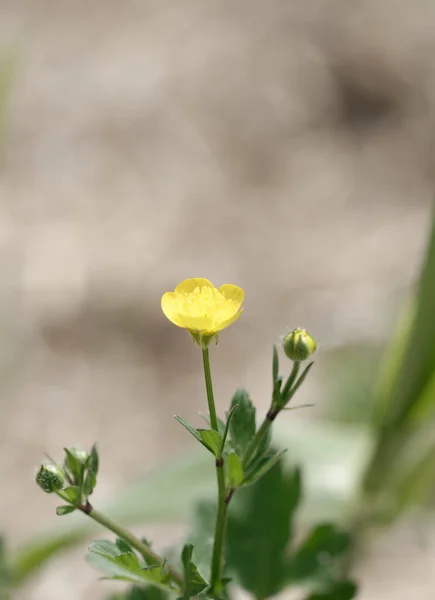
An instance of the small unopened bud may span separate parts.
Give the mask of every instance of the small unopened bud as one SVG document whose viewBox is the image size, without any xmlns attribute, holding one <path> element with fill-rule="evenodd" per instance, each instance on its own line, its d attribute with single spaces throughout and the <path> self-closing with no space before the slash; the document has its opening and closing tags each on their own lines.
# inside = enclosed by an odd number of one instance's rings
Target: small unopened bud
<svg viewBox="0 0 435 600">
<path fill-rule="evenodd" d="M 50 493 L 54 492 L 63 488 L 65 481 L 65 476 L 63 468 L 57 465 L 53 464 L 47 464 L 41 466 L 39 471 L 36 477 L 36 482 L 45 492 Z"/>
<path fill-rule="evenodd" d="M 297 328 L 285 336 L 283 343 L 283 348 L 285 353 L 289 359 L 299 362 L 305 360 L 315 352 L 316 348 L 316 342 L 305 330 Z"/>
</svg>

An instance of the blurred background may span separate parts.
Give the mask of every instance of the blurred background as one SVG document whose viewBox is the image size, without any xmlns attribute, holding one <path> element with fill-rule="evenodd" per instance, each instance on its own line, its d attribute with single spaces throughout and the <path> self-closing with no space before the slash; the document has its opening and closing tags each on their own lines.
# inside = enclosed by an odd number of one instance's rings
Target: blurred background
<svg viewBox="0 0 435 600">
<path fill-rule="evenodd" d="M 165 320 L 160 309 L 160 296 L 186 277 L 207 277 L 216 284 L 235 283 L 246 289 L 244 317 L 223 335 L 212 356 L 218 406 L 222 415 L 236 386 L 248 386 L 261 414 L 269 402 L 271 348 L 290 327 L 306 327 L 320 343 L 315 371 L 299 399 L 316 402 L 316 408 L 288 414 L 285 418 L 320 422 L 336 410 L 331 371 L 342 376 L 353 348 L 356 374 L 373 381 L 380 349 L 391 336 L 402 304 L 418 274 L 429 231 L 435 172 L 435 4 L 424 0 L 361 0 L 357 1 L 157 0 L 0 0 L 2 99 L 0 185 L 0 488 L 0 529 L 13 548 L 57 522 L 53 503 L 34 484 L 34 473 L 45 452 L 59 458 L 64 445 L 90 446 L 96 440 L 103 460 L 96 497 L 104 501 L 163 461 L 191 448 L 193 442 L 171 416 L 177 412 L 193 423 L 205 405 L 200 356 L 188 336 Z M 435 529 L 403 521 L 373 546 L 358 568 L 364 600 L 426 600 L 435 590 Z M 71 555 L 53 560 L 16 594 L 16 600 L 84 600 L 101 598 L 107 590 L 83 560 L 85 544 Z M 153 526 L 157 544 L 174 534 L 174 527 Z M 364 386 L 358 388 L 362 413 L 368 396 Z"/>
</svg>

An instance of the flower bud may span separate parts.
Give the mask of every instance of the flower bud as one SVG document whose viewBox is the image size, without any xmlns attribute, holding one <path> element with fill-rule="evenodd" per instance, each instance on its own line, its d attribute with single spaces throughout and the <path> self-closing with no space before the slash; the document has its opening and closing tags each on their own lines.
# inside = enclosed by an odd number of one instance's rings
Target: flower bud
<svg viewBox="0 0 435 600">
<path fill-rule="evenodd" d="M 63 488 L 65 480 L 65 476 L 64 471 L 62 467 L 54 464 L 48 464 L 44 465 L 41 465 L 40 469 L 36 477 L 36 482 L 45 492 L 50 493 L 54 492 Z"/>
<path fill-rule="evenodd" d="M 316 342 L 305 330 L 297 328 L 285 336 L 283 343 L 283 348 L 286 355 L 291 360 L 299 362 L 305 360 L 316 351 Z"/>
</svg>

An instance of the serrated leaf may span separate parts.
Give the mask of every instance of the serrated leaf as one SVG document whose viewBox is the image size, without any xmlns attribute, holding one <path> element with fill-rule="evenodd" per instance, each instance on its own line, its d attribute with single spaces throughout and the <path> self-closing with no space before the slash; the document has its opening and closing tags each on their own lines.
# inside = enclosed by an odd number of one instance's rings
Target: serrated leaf
<svg viewBox="0 0 435 600">
<path fill-rule="evenodd" d="M 237 405 L 237 410 L 233 415 L 229 427 L 230 436 L 234 449 L 239 456 L 243 456 L 250 442 L 255 435 L 256 429 L 256 410 L 251 400 L 247 391 L 243 389 L 238 389 L 232 399 L 231 404 L 231 408 Z"/>
<path fill-rule="evenodd" d="M 134 553 L 128 552 L 124 552 L 126 553 L 119 554 L 115 559 L 116 564 L 125 567 L 131 571 L 136 571 L 141 568 L 138 557 Z"/>
<path fill-rule="evenodd" d="M 56 509 L 56 513 L 58 516 L 62 516 L 73 512 L 76 510 L 76 507 L 68 505 L 63 505 L 65 506 L 58 506 Z"/>
<path fill-rule="evenodd" d="M 104 574 L 111 579 L 122 580 L 141 585 L 150 584 L 169 590 L 173 588 L 161 581 L 161 566 L 141 568 L 137 558 L 133 553 L 126 553 L 120 554 L 119 549 L 114 543 L 104 541 L 94 542 L 89 547 L 90 553 L 87 558 L 89 564 Z"/>
<path fill-rule="evenodd" d="M 184 598 L 189 598 L 197 595 L 207 587 L 208 583 L 203 578 L 199 572 L 197 566 L 192 562 L 193 550 L 193 544 L 185 544 L 182 551 L 181 556 L 184 569 L 184 583 L 185 587 L 184 592 Z"/>
<path fill-rule="evenodd" d="M 298 421 L 290 420 L 287 424 L 278 419 L 273 428 L 276 442 L 281 448 L 291 444 L 293 458 L 303 464 L 307 476 L 307 488 L 305 492 L 305 500 L 301 509 L 304 524 L 312 524 L 314 519 L 328 520 L 333 519 L 342 520 L 347 513 L 369 453 L 372 449 L 372 439 L 367 430 L 361 427 L 344 428 L 330 422 Z M 210 467 L 210 456 L 196 448 L 182 453 L 179 457 L 173 457 L 168 463 L 159 465 L 148 474 L 111 497 L 103 507 L 104 511 L 127 526 L 144 523 L 166 522 L 170 520 L 185 520 L 189 514 L 189 509 L 199 497 L 214 494 L 216 482 L 215 473 Z M 22 582 L 57 552 L 82 544 L 93 535 L 98 535 L 98 528 L 91 519 L 72 519 L 57 520 L 55 530 L 47 528 L 45 536 L 29 538 L 12 555 L 11 560 L 16 580 Z M 332 468 L 340 473 L 340 479 L 329 477 Z M 230 513 L 238 495 L 244 490 L 240 490 L 231 502 Z M 283 461 L 287 462 L 287 457 L 283 457 Z"/>
<path fill-rule="evenodd" d="M 150 582 L 139 572 L 135 573 L 130 571 L 125 567 L 116 563 L 114 560 L 107 556 L 92 553 L 87 556 L 88 564 L 103 574 L 108 578 L 113 579 L 119 579 L 140 585 L 144 585 Z"/>
<path fill-rule="evenodd" d="M 230 570 L 235 576 L 239 584 L 255 597 L 266 598 L 274 595 L 281 591 L 286 584 L 287 576 L 286 550 L 292 535 L 292 522 L 301 497 L 301 477 L 298 469 L 285 473 L 282 463 L 278 461 L 273 468 L 252 487 L 238 491 L 233 500 L 234 505 L 229 513 L 227 543 L 227 563 Z"/>
<path fill-rule="evenodd" d="M 270 470 L 281 458 L 288 451 L 285 449 L 271 456 L 266 456 L 261 458 L 255 463 L 253 467 L 245 477 L 244 486 L 250 485 L 256 482 Z"/>
<path fill-rule="evenodd" d="M 115 544 L 118 549 L 120 553 L 127 553 L 129 552 L 134 554 L 134 552 L 130 545 L 127 542 L 121 538 L 117 538 L 115 542 Z"/>
<path fill-rule="evenodd" d="M 236 453 L 232 452 L 227 456 L 228 475 L 231 488 L 237 488 L 242 485 L 244 480 L 244 476 L 243 467 L 240 459 Z"/>
<path fill-rule="evenodd" d="M 88 547 L 89 552 L 97 554 L 108 557 L 115 558 L 122 552 L 118 546 L 118 545 L 108 540 L 95 540 L 90 543 Z"/>
<path fill-rule="evenodd" d="M 77 506 L 81 504 L 82 498 L 82 496 L 80 487 L 76 486 L 70 486 L 68 487 L 63 489 L 62 492 L 62 496 L 72 504 L 77 507 Z"/>
<path fill-rule="evenodd" d="M 338 582 L 332 585 L 327 591 L 314 593 L 306 597 L 305 600 L 351 600 L 356 597 L 357 593 L 357 587 L 355 583 L 348 581 L 343 582 Z"/>
<path fill-rule="evenodd" d="M 333 574 L 334 560 L 342 556 L 350 549 L 351 543 L 351 536 L 347 533 L 339 530 L 332 524 L 321 524 L 314 527 L 300 546 L 289 559 L 288 575 L 289 581 L 296 582 L 300 582 L 306 579 L 313 580 L 313 579 L 329 581 L 333 578 Z"/>
<path fill-rule="evenodd" d="M 169 582 L 170 576 L 170 574 L 167 560 L 165 559 L 160 567 L 160 573 L 161 581 L 165 583 Z"/>
<path fill-rule="evenodd" d="M 145 573 L 149 581 L 152 581 L 156 583 L 166 583 L 163 581 L 162 572 L 162 566 L 160 565 L 156 565 L 152 566 L 149 566 L 145 567 L 140 570 L 141 573 Z"/>
<path fill-rule="evenodd" d="M 222 436 L 217 432 L 211 429 L 208 430 L 200 429 L 198 431 L 205 446 L 217 457 L 220 455 L 222 446 Z"/>
</svg>

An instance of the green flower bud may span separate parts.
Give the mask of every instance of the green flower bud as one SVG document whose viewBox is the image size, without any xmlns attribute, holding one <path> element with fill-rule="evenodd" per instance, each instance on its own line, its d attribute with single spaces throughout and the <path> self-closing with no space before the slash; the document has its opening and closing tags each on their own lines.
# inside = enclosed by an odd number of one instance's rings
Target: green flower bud
<svg viewBox="0 0 435 600">
<path fill-rule="evenodd" d="M 286 355 L 291 360 L 300 362 L 305 360 L 315 352 L 317 346 L 315 340 L 303 329 L 296 328 L 285 337 L 283 343 L 283 348 Z"/>
<path fill-rule="evenodd" d="M 65 481 L 65 475 L 64 471 L 62 467 L 54 464 L 48 464 L 46 465 L 41 465 L 40 469 L 36 477 L 36 483 L 47 493 L 52 493 L 63 488 Z"/>
</svg>

